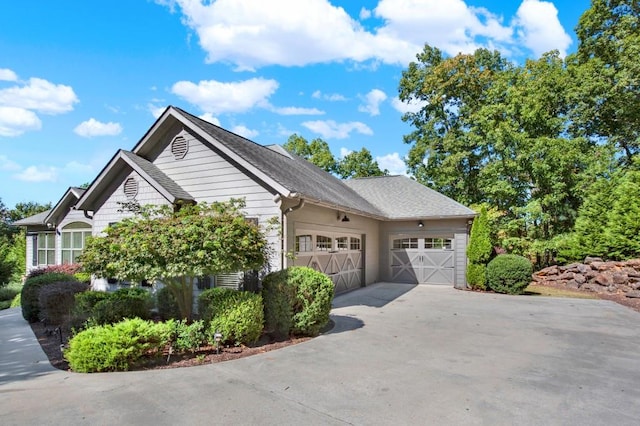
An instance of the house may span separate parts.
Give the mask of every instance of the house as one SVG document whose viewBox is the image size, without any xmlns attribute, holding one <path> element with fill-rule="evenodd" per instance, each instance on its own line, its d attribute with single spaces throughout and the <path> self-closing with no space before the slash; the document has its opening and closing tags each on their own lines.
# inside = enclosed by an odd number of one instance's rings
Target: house
<svg viewBox="0 0 640 426">
<path fill-rule="evenodd" d="M 119 150 L 86 190 L 71 187 L 51 210 L 15 223 L 27 227 L 27 263 L 31 269 L 40 265 L 72 262 L 82 250 L 87 235 L 99 235 L 110 224 L 115 223 L 132 214 L 121 209 L 122 203 L 135 202 L 141 204 L 170 205 L 181 202 L 211 202 L 227 200 L 232 197 L 246 199 L 245 216 L 263 225 L 277 217 L 281 230 L 270 233 L 267 237 L 276 254 L 269 262 L 269 269 L 276 270 L 293 265 L 309 266 L 325 273 L 335 282 L 337 294 L 376 282 L 425 283 L 465 287 L 466 252 L 469 225 L 475 215 L 472 210 L 404 176 L 384 176 L 343 181 L 277 145 L 262 146 L 192 115 L 177 107 L 169 106 L 131 151 Z M 213 278 L 220 284 L 238 282 L 235 274 Z M 106 288 L 107 282 L 96 280 L 93 287 Z"/>
</svg>

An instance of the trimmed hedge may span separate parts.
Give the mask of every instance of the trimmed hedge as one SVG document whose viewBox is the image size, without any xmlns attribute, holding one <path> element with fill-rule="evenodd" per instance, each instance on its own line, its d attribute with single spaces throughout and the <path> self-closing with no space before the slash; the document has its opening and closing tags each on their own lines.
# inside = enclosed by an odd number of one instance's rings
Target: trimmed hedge
<svg viewBox="0 0 640 426">
<path fill-rule="evenodd" d="M 39 296 L 40 290 L 45 286 L 57 282 L 69 282 L 76 281 L 74 277 L 71 275 L 63 273 L 42 273 L 27 279 L 24 284 L 21 293 L 21 298 L 22 314 L 25 320 L 31 322 L 35 322 L 39 320 L 40 309 L 39 306 Z"/>
<path fill-rule="evenodd" d="M 62 325 L 70 320 L 75 301 L 74 294 L 85 292 L 88 288 L 88 284 L 75 281 L 69 282 L 57 282 L 44 286 L 39 293 L 39 299 L 40 319 L 50 325 Z"/>
<path fill-rule="evenodd" d="M 290 334 L 306 336 L 316 336 L 329 320 L 329 315 L 334 294 L 334 285 L 329 277 L 308 267 L 292 267 L 287 269 L 275 272 L 266 276 L 263 282 L 263 297 L 265 301 L 264 305 L 267 328 L 274 333 L 284 336 Z"/>
<path fill-rule="evenodd" d="M 510 254 L 496 256 L 487 266 L 487 281 L 489 288 L 498 293 L 515 294 L 522 294 L 531 281 L 532 269 L 532 265 L 529 260 L 521 256 Z"/>
<path fill-rule="evenodd" d="M 94 323 L 100 325 L 116 323 L 127 318 L 136 318 L 146 319 L 150 318 L 150 313 L 152 305 L 152 300 L 148 291 L 138 287 L 120 289 L 113 293 L 107 293 L 108 297 L 96 303 L 91 311 L 90 318 Z"/>
<path fill-rule="evenodd" d="M 126 371 L 146 357 L 160 354 L 169 342 L 172 331 L 172 325 L 167 323 L 156 323 L 137 318 L 126 320 L 112 325 L 108 325 L 91 327 L 77 334 L 70 340 L 68 349 L 63 352 L 72 370 L 83 373 L 109 371 Z"/>
</svg>

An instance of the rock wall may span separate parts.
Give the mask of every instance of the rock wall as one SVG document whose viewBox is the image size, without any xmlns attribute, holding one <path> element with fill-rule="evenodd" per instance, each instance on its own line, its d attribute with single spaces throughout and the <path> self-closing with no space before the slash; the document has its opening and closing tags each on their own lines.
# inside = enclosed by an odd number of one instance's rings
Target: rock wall
<svg viewBox="0 0 640 426">
<path fill-rule="evenodd" d="M 552 266 L 541 270 L 533 274 L 533 281 L 542 285 L 561 286 L 571 289 L 578 289 L 601 293 L 620 293 L 630 298 L 640 298 L 640 258 L 627 261 L 615 261 L 605 262 L 598 258 L 587 258 L 584 263 L 575 263 L 563 266 Z"/>
</svg>

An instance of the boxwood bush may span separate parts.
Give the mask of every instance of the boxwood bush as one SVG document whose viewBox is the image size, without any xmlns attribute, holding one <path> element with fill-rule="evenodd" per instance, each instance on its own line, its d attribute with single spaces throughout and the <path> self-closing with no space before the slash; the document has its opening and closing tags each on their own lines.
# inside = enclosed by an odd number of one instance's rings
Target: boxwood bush
<svg viewBox="0 0 640 426">
<path fill-rule="evenodd" d="M 119 289 L 113 293 L 107 293 L 108 297 L 96 303 L 91 312 L 90 318 L 93 323 L 100 325 L 115 323 L 127 318 L 136 318 L 146 319 L 150 318 L 152 303 L 151 296 L 147 290 L 137 287 Z"/>
<path fill-rule="evenodd" d="M 21 300 L 22 314 L 25 320 L 31 322 L 35 322 L 39 320 L 40 309 L 39 306 L 39 296 L 40 290 L 45 286 L 57 282 L 71 282 L 76 280 L 72 275 L 64 273 L 42 273 L 26 279 L 21 292 Z"/>
<path fill-rule="evenodd" d="M 171 325 L 166 323 L 156 323 L 136 318 L 112 324 L 91 327 L 76 334 L 69 342 L 69 347 L 63 353 L 73 371 L 80 372 L 126 371 L 137 364 L 145 357 L 160 354 L 169 342 L 172 331 Z"/>
<path fill-rule="evenodd" d="M 202 293 L 198 300 L 200 318 L 208 324 L 208 338 L 210 342 L 214 343 L 214 334 L 218 332 L 222 333 L 222 342 L 226 344 L 240 345 L 253 343 L 259 339 L 264 327 L 264 314 L 262 296 L 254 293 L 223 288 L 213 288 Z"/>
<path fill-rule="evenodd" d="M 498 293 L 515 294 L 522 294 L 531 281 L 532 269 L 532 265 L 529 260 L 521 256 L 510 254 L 496 256 L 487 266 L 487 283 L 490 289 Z"/>
<path fill-rule="evenodd" d="M 278 334 L 290 334 L 308 336 L 316 336 L 329 320 L 329 315 L 334 294 L 334 285 L 330 278 L 319 272 L 307 267 L 293 267 L 275 272 L 266 276 L 263 282 L 263 290 L 265 317 L 268 329 Z"/>
<path fill-rule="evenodd" d="M 39 293 L 39 316 L 42 321 L 49 325 L 62 325 L 70 321 L 75 302 L 75 294 L 85 292 L 88 288 L 88 284 L 75 281 L 69 282 L 57 282 L 44 286 Z"/>
</svg>

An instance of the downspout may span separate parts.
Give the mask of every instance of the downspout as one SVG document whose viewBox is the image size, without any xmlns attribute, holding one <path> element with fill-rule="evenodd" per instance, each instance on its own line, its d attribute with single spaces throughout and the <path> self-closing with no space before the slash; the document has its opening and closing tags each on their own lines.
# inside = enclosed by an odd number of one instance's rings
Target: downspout
<svg viewBox="0 0 640 426">
<path fill-rule="evenodd" d="M 87 210 L 83 210 L 84 215 L 87 219 L 91 220 L 93 219 L 93 215 L 90 215 Z"/>
<path fill-rule="evenodd" d="M 284 270 L 285 260 L 285 243 L 288 237 L 288 225 L 287 214 L 288 214 L 301 208 L 306 204 L 304 198 L 300 198 L 299 193 L 292 193 L 290 198 L 299 198 L 298 204 L 290 207 L 281 212 L 281 218 L 282 229 L 281 250 L 281 266 Z M 276 194 L 273 199 L 276 204 L 282 205 L 282 198 L 280 194 Z"/>
</svg>

